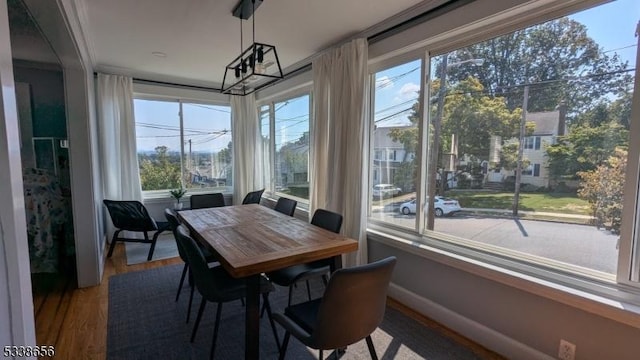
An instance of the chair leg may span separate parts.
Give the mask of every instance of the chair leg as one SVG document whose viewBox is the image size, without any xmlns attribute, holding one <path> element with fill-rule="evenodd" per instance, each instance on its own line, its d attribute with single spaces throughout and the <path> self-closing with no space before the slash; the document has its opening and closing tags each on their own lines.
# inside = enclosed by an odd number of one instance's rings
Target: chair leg
<svg viewBox="0 0 640 360">
<path fill-rule="evenodd" d="M 148 254 L 147 261 L 151 261 L 155 248 L 158 236 L 159 236 L 160 232 L 158 231 L 157 230 L 153 237 L 151 242 L 151 246 Z M 148 240 L 148 235 L 146 231 L 144 232 L 145 240 L 149 241 Z"/>
<path fill-rule="evenodd" d="M 322 275 L 322 278 L 325 288 L 328 284 L 328 278 L 326 274 L 324 275 Z"/>
<path fill-rule="evenodd" d="M 177 302 L 179 298 L 180 293 L 183 286 L 186 275 L 188 268 L 188 266 L 185 262 L 182 273 L 180 281 L 179 286 L 175 300 Z"/>
<path fill-rule="evenodd" d="M 289 288 L 288 301 L 288 305 L 286 306 L 291 306 L 292 294 L 293 289 L 293 285 L 290 285 Z"/>
<path fill-rule="evenodd" d="M 266 309 L 269 320 L 274 335 L 275 341 L 279 352 L 281 347 L 280 344 L 275 323 L 272 317 L 272 313 L 267 293 L 266 293 L 264 294 L 263 295 L 263 300 L 264 302 L 263 309 Z"/>
<path fill-rule="evenodd" d="M 279 360 L 284 360 L 288 344 L 290 336 L 290 334 L 288 331 L 285 333 L 285 337 L 284 337 L 280 352 Z"/>
<path fill-rule="evenodd" d="M 189 300 L 187 316 L 186 323 L 188 323 L 190 319 L 190 317 L 192 305 L 193 298 L 195 287 L 192 286 L 190 292 L 190 296 Z"/>
<path fill-rule="evenodd" d="M 324 359 L 323 355 L 323 351 L 321 348 L 319 351 L 319 360 L 323 360 Z"/>
<path fill-rule="evenodd" d="M 212 345 L 210 355 L 210 359 L 213 359 L 215 350 L 218 331 L 219 327 L 220 319 L 222 308 L 222 304 L 220 301 L 217 305 L 217 309 L 214 328 L 212 343 Z"/>
<path fill-rule="evenodd" d="M 203 296 L 202 300 L 194 326 L 191 337 L 190 342 L 193 343 L 195 338 L 200 321 L 207 302 L 207 301 Z"/>
<path fill-rule="evenodd" d="M 309 280 L 306 280 L 306 284 L 308 296 L 308 300 L 311 301 L 311 296 L 310 287 Z"/>
<path fill-rule="evenodd" d="M 119 234 L 121 230 L 117 230 L 116 232 L 115 230 L 110 246 L 107 256 L 107 257 L 111 257 L 113 253 L 115 246 L 118 234 Z"/>
<path fill-rule="evenodd" d="M 372 360 L 378 360 L 374 346 L 370 335 L 366 337 L 366 340 L 367 344 L 371 357 Z"/>
</svg>

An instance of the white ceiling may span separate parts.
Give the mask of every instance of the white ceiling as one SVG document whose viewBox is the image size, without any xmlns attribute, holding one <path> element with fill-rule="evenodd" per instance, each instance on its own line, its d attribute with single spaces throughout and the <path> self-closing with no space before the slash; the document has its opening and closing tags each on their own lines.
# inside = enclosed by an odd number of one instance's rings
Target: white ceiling
<svg viewBox="0 0 640 360">
<path fill-rule="evenodd" d="M 76 5 L 94 66 L 97 71 L 130 75 L 142 79 L 212 87 L 220 87 L 226 65 L 240 53 L 240 20 L 230 14 L 240 0 L 76 0 Z M 412 11 L 430 5 L 434 0 L 265 0 L 255 13 L 256 41 L 275 45 L 285 73 L 296 68 L 320 51 L 362 32 L 402 12 L 404 17 L 415 15 Z M 250 44 L 251 20 L 244 22 L 244 49 Z M 154 56 L 154 52 L 166 53 L 165 58 Z"/>
</svg>

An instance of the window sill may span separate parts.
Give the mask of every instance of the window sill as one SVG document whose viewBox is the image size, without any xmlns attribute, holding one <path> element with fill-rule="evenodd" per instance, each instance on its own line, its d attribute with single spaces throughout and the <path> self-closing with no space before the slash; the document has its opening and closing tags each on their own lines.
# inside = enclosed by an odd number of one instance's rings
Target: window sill
<svg viewBox="0 0 640 360">
<path fill-rule="evenodd" d="M 640 329 L 640 294 L 636 289 L 624 287 L 614 283 L 607 283 L 560 274 L 531 265 L 497 257 L 460 247 L 433 239 L 428 239 L 417 234 L 402 233 L 398 231 L 390 231 L 371 223 L 366 233 L 369 239 L 448 266 L 539 296 Z"/>
</svg>

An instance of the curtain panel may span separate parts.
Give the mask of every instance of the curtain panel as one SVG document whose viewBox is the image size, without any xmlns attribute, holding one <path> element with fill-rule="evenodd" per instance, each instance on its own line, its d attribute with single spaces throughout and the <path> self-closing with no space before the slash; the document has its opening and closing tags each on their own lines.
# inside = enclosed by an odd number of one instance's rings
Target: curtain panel
<svg viewBox="0 0 640 360">
<path fill-rule="evenodd" d="M 261 140 L 258 116 L 254 94 L 243 96 L 231 96 L 232 132 L 233 140 L 232 144 L 233 150 L 233 186 L 234 190 L 233 199 L 233 204 L 241 204 L 244 197 L 248 192 L 265 188 L 263 178 L 264 169 Z"/>
<path fill-rule="evenodd" d="M 366 39 L 356 39 L 338 48 L 328 51 L 312 62 L 313 76 L 314 113 L 312 127 L 310 166 L 311 175 L 310 196 L 310 207 L 312 212 L 319 208 L 323 208 L 340 213 L 344 217 L 342 233 L 359 241 L 358 253 L 345 255 L 345 265 L 350 266 L 367 263 L 366 235 L 364 226 L 366 219 L 367 174 L 365 170 L 368 157 L 368 136 L 366 111 L 368 107 L 367 76 L 368 47 Z"/>
<path fill-rule="evenodd" d="M 131 77 L 116 75 L 98 74 L 97 84 L 100 150 L 101 166 L 103 181 L 103 194 L 104 198 L 115 200 L 142 200 L 142 193 L 139 172 L 136 145 L 135 123 L 133 107 L 133 89 Z"/>
</svg>

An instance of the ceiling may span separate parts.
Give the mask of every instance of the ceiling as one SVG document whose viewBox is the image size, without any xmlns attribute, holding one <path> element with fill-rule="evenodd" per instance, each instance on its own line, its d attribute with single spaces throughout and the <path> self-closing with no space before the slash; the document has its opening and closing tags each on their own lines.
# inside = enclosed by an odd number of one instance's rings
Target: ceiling
<svg viewBox="0 0 640 360">
<path fill-rule="evenodd" d="M 231 14 L 239 0 L 76 0 L 76 6 L 90 54 L 96 71 L 129 75 L 142 79 L 219 88 L 222 82 L 225 66 L 240 54 L 240 20 Z M 276 46 L 281 64 L 286 73 L 299 67 L 313 55 L 324 49 L 350 38 L 403 11 L 413 16 L 410 11 L 433 1 L 409 0 L 323 0 L 319 1 L 303 0 L 265 0 L 257 10 L 255 18 L 256 35 L 255 40 Z M 244 49 L 249 45 L 252 21 L 244 21 Z M 154 56 L 154 52 L 165 53 L 165 57 Z"/>
<path fill-rule="evenodd" d="M 240 54 L 240 20 L 231 14 L 240 0 L 69 0 L 75 16 L 79 21 L 82 34 L 76 34 L 76 39 L 85 42 L 95 71 L 133 76 L 138 79 L 214 88 L 221 88 L 225 66 Z M 264 0 L 255 13 L 256 41 L 274 45 L 285 75 L 310 63 L 313 55 L 357 36 L 370 36 L 452 0 Z M 31 15 L 40 20 L 52 11 L 43 2 L 31 0 L 8 0 L 13 59 L 56 64 L 60 61 Z M 243 49 L 251 44 L 252 18 L 243 22 L 244 36 Z M 153 54 L 162 53 L 164 57 Z"/>
</svg>

